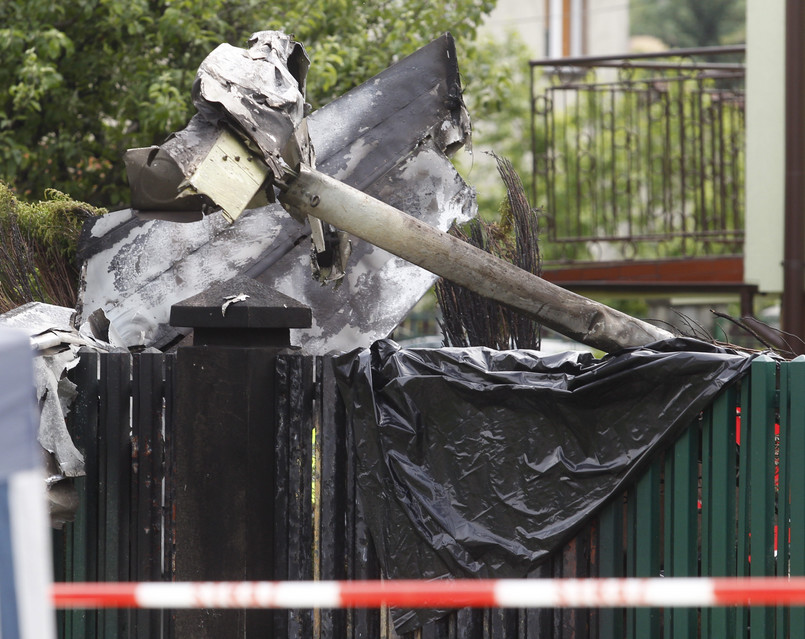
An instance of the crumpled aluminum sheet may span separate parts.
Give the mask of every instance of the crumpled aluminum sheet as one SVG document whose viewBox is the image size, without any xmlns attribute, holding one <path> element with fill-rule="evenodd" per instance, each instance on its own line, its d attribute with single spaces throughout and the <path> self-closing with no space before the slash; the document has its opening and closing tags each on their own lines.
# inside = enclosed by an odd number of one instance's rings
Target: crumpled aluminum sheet
<svg viewBox="0 0 805 639">
<path fill-rule="evenodd" d="M 0 316 L 0 326 L 19 329 L 29 340 L 28 357 L 33 356 L 32 366 L 36 400 L 38 404 L 36 439 L 45 453 L 38 456 L 37 463 L 44 456 L 46 477 L 45 481 L 51 526 L 60 530 L 66 522 L 73 521 L 79 502 L 78 495 L 71 478 L 85 475 L 85 459 L 73 442 L 65 421 L 77 393 L 77 386 L 65 375 L 79 363 L 79 350 L 83 347 L 103 351 L 110 350 L 110 345 L 78 332 L 72 325 L 73 309 L 33 301 Z"/>
<path fill-rule="evenodd" d="M 303 46 L 281 32 L 273 31 L 256 32 L 251 38 L 249 50 L 222 43 L 206 57 L 199 68 L 193 88 L 193 101 L 201 116 L 209 123 L 226 123 L 234 126 L 257 145 L 275 176 L 280 176 L 282 172 L 281 152 L 305 117 L 304 91 L 309 62 Z"/>
<path fill-rule="evenodd" d="M 311 278 L 309 227 L 296 222 L 278 205 L 245 211 L 231 226 L 218 214 L 188 225 L 160 220 L 143 221 L 127 209 L 87 222 L 79 254 L 85 261 L 76 325 L 86 327 L 87 318 L 98 308 L 106 314 L 116 345 L 167 347 L 187 331 L 168 326 L 170 306 L 240 274 L 250 275 L 313 308 L 314 328 L 292 333 L 292 340 L 313 354 L 350 349 L 390 334 L 436 279 L 433 275 L 353 237 L 353 255 L 340 287 L 323 287 Z M 447 34 L 306 118 L 319 169 L 445 231 L 453 220 L 465 221 L 476 213 L 475 192 L 463 182 L 446 155 L 470 139 L 469 118 L 463 105 L 454 42 Z"/>
<path fill-rule="evenodd" d="M 36 357 L 33 362 L 36 397 L 39 407 L 39 422 L 37 438 L 41 446 L 55 457 L 59 472 L 66 478 L 84 475 L 84 457 L 73 443 L 66 426 L 65 417 L 76 394 L 76 386 L 64 375 L 78 363 L 78 350 L 81 344 L 76 343 L 65 343 L 62 349 L 50 349 L 49 354 Z M 0 325 L 21 330 L 31 338 L 56 330 L 71 334 L 70 325 L 72 309 L 37 302 L 31 302 L 0 316 Z"/>
</svg>

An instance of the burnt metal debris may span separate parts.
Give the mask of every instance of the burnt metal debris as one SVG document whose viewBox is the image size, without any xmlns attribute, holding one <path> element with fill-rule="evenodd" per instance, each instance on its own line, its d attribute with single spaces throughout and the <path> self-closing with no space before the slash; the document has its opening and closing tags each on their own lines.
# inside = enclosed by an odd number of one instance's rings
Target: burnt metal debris
<svg viewBox="0 0 805 639">
<path fill-rule="evenodd" d="M 30 302 L 0 316 L 0 329 L 16 329 L 29 338 L 33 355 L 33 369 L 39 421 L 36 438 L 45 452 L 46 484 L 51 523 L 56 528 L 61 528 L 66 521 L 72 521 L 78 502 L 77 494 L 72 482 L 73 478 L 85 475 L 84 457 L 72 440 L 65 418 L 76 395 L 76 385 L 66 377 L 67 372 L 78 365 L 80 348 L 102 351 L 110 350 L 108 345 L 69 328 L 73 309 L 37 302 Z"/>
<path fill-rule="evenodd" d="M 187 168 L 200 165 L 221 137 L 242 150 L 227 157 L 226 166 L 262 166 L 270 188 L 259 188 L 246 199 L 267 201 L 274 193 L 273 178 L 255 144 L 240 134 L 232 135 L 238 125 L 210 123 L 199 114 L 181 131 L 160 147 L 130 151 L 126 158 L 134 208 L 109 214 L 86 225 L 80 249 L 84 261 L 83 284 L 77 316 L 78 325 L 88 325 L 89 317 L 98 312 L 109 322 L 109 339 L 117 345 L 166 347 L 189 330 L 172 327 L 168 322 L 172 305 L 243 273 L 314 309 L 313 327 L 292 330 L 292 341 L 312 353 L 347 350 L 388 335 L 435 281 L 436 276 L 358 238 L 352 236 L 349 267 L 337 286 L 323 286 L 311 276 L 311 225 L 294 219 L 276 203 L 247 209 L 231 224 L 221 215 L 203 215 L 217 206 L 209 196 L 182 185 Z M 426 224 L 446 230 L 454 220 L 464 222 L 476 214 L 474 191 L 460 178 L 447 156 L 470 139 L 470 121 L 463 105 L 453 39 L 446 34 L 303 120 L 315 145 L 317 169 L 382 201 L 420 217 Z M 341 252 L 335 262 L 346 255 L 344 236 L 335 236 Z M 239 182 L 253 189 L 254 180 L 248 177 Z M 332 248 L 334 235 L 320 234 Z M 169 220 L 197 220 L 192 224 L 178 224 Z M 245 55 L 234 48 L 225 48 L 235 56 Z M 281 149 L 273 161 L 283 162 Z"/>
<path fill-rule="evenodd" d="M 120 229 L 130 221 L 121 213 L 120 227 L 104 233 L 113 223 L 108 219 L 88 229 L 89 236 L 107 239 L 89 248 L 85 292 L 78 312 L 82 319 L 101 308 L 122 345 L 165 345 L 176 335 L 164 325 L 170 304 L 237 273 L 245 273 L 314 308 L 314 325 L 298 342 L 314 353 L 367 344 L 388 334 L 439 275 L 507 305 L 572 338 L 608 352 L 671 337 L 668 332 L 550 284 L 445 233 L 450 221 L 465 219 L 475 211 L 473 194 L 449 164 L 446 155 L 468 141 L 470 125 L 462 100 L 454 42 L 447 34 L 317 113 L 303 119 L 307 59 L 301 46 L 280 32 L 259 32 L 252 37 L 248 51 L 222 44 L 201 65 L 194 88 L 194 101 L 199 111 L 187 128 L 159 147 L 133 151 L 128 162 L 134 202 L 158 217 L 170 217 L 173 200 L 179 209 L 178 220 L 220 208 L 233 226 L 201 219 L 208 227 L 185 252 L 188 260 L 171 258 L 143 277 L 140 260 L 151 261 L 143 245 L 163 243 L 175 255 L 176 231 L 131 224 L 131 236 L 120 241 Z M 313 239 L 313 271 L 324 281 L 340 280 L 339 291 L 324 290 L 301 271 L 309 271 L 308 249 L 298 247 L 305 234 Z M 305 231 L 278 214 L 276 207 L 249 213 L 249 205 L 276 197 L 295 219 L 310 221 Z M 116 273 L 114 286 L 94 283 L 92 275 L 100 269 Z M 214 253 L 193 265 L 193 253 Z M 170 232 L 170 238 L 148 236 Z"/>
</svg>

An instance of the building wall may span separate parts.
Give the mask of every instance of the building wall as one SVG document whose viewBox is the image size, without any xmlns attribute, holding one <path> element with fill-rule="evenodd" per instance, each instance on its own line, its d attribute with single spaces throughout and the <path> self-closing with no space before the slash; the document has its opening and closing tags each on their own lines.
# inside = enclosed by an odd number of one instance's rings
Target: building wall
<svg viewBox="0 0 805 639">
<path fill-rule="evenodd" d="M 629 51 L 629 21 L 628 0 L 598 0 L 591 1 L 588 10 L 588 33 L 587 40 L 588 46 L 587 55 L 621 54 Z"/>
<path fill-rule="evenodd" d="M 530 50 L 533 57 L 542 57 L 545 49 L 545 23 L 544 0 L 497 0 L 496 7 L 486 20 L 479 32 L 480 37 L 490 37 L 498 41 L 505 40 L 511 32 L 517 33 Z"/>
<path fill-rule="evenodd" d="M 534 59 L 572 55 L 620 54 L 629 51 L 629 23 L 628 0 L 530 0 L 526 2 L 519 0 L 498 0 L 497 5 L 481 30 L 481 35 L 503 40 L 512 32 L 517 33 L 528 46 Z M 560 37 L 570 35 L 571 41 L 566 45 L 555 38 L 551 41 L 547 33 L 552 29 Z M 574 16 L 567 25 L 563 23 L 563 15 L 567 9 Z"/>
<path fill-rule="evenodd" d="M 745 279 L 748 283 L 757 284 L 762 292 L 781 292 L 783 287 L 783 271 L 782 267 L 784 239 L 785 171 L 785 3 L 762 0 L 747 0 L 746 156 L 745 267 Z"/>
</svg>

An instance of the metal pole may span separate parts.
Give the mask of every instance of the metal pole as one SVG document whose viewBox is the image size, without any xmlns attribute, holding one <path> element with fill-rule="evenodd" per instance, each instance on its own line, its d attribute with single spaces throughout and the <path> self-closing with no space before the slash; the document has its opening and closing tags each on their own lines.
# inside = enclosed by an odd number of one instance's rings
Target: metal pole
<svg viewBox="0 0 805 639">
<path fill-rule="evenodd" d="M 486 252 L 428 225 L 341 182 L 303 165 L 300 172 L 280 198 L 283 205 L 305 215 L 313 215 L 344 231 L 361 238 L 400 257 L 479 294 L 507 305 L 539 321 L 545 326 L 583 343 L 606 352 L 643 345 L 672 337 L 671 333 L 550 283 Z"/>
<path fill-rule="evenodd" d="M 802 62 L 805 58 L 805 44 L 801 35 L 805 29 L 805 7 L 800 0 L 787 0 L 786 13 L 785 75 L 786 79 L 785 118 L 786 147 L 785 154 L 785 207 L 784 260 L 782 312 L 782 330 L 805 340 L 805 299 L 803 291 L 803 274 L 805 270 L 805 123 L 805 74 Z M 792 348 L 799 354 L 805 353 L 805 343 L 792 339 Z"/>
</svg>

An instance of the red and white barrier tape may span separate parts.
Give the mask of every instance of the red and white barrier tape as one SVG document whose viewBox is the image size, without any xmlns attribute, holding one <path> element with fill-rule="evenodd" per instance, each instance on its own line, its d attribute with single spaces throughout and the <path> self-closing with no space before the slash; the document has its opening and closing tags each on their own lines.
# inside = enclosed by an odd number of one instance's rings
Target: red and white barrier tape
<svg viewBox="0 0 805 639">
<path fill-rule="evenodd" d="M 371 608 L 383 606 L 414 608 L 503 607 L 510 608 L 640 607 L 702 607 L 740 605 L 805 605 L 805 578 L 669 578 L 478 580 L 394 581 L 209 582 L 83 583 L 53 583 L 53 603 L 58 608 Z"/>
</svg>

